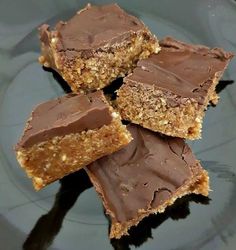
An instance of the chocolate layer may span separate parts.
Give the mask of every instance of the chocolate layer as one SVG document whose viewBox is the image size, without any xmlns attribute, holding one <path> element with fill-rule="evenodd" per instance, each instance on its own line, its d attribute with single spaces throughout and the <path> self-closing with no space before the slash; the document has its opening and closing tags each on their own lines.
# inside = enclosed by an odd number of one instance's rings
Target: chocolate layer
<svg viewBox="0 0 236 250">
<path fill-rule="evenodd" d="M 76 133 L 91 129 L 95 129 L 111 123 L 112 118 L 110 113 L 108 104 L 106 103 L 102 91 L 97 92 L 86 95 L 69 94 L 54 100 L 43 103 L 37 106 L 32 113 L 23 135 L 17 146 L 26 148 L 40 142 L 45 141 L 56 136 L 63 136 L 72 133 Z"/>
<path fill-rule="evenodd" d="M 218 48 L 213 49 L 203 46 L 186 44 L 168 37 L 160 41 L 161 50 L 158 54 L 154 54 L 147 59 L 139 61 L 137 67 L 132 74 L 125 78 L 125 82 L 135 82 L 143 84 L 153 85 L 156 87 L 176 95 L 178 96 L 192 98 L 196 99 L 199 103 L 203 104 L 208 90 L 212 84 L 214 78 L 217 74 L 221 75 L 226 67 L 229 61 L 233 56 L 233 55 Z"/>
<path fill-rule="evenodd" d="M 89 5 L 84 9 L 80 11 L 73 17 L 67 22 L 60 22 L 56 25 L 54 34 L 59 40 L 57 43 L 57 49 L 60 51 L 78 51 L 95 50 L 104 46 L 110 46 L 118 42 L 121 42 L 133 33 L 145 28 L 144 24 L 139 20 L 135 17 L 128 14 L 123 10 L 116 4 L 107 4 L 109 5 L 97 6 L 93 6 Z M 47 33 L 49 26 L 43 25 L 40 30 L 40 37 L 42 42 L 49 45 L 48 37 L 48 33 Z"/>
<path fill-rule="evenodd" d="M 177 138 L 162 136 L 161 135 L 135 125 L 128 125 L 128 129 L 134 138 L 129 145 L 117 152 L 98 160 L 87 167 L 87 171 L 98 192 L 102 195 L 105 207 L 112 218 L 113 222 L 124 222 L 132 219 L 137 216 L 138 210 L 143 209 L 143 210 L 155 208 L 171 198 L 173 193 L 193 177 L 199 167 L 199 165 L 189 147 L 185 144 L 184 140 Z"/>
</svg>

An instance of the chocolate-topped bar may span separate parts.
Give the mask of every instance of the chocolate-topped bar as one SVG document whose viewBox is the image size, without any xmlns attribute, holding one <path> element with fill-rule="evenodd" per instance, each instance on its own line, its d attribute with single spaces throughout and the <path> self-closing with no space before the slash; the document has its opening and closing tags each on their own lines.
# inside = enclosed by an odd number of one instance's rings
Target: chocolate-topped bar
<svg viewBox="0 0 236 250">
<path fill-rule="evenodd" d="M 163 136 L 159 134 L 135 125 L 128 125 L 128 129 L 132 135 L 133 139 L 126 147 L 108 156 L 103 157 L 85 168 L 96 190 L 102 199 L 106 212 L 111 217 L 111 225 L 110 238 L 119 238 L 124 235 L 127 235 L 130 227 L 136 225 L 145 217 L 151 214 L 164 212 L 165 208 L 174 203 L 176 199 L 191 193 L 201 194 L 207 197 L 209 189 L 209 185 L 208 174 L 201 166 L 183 139 L 171 137 Z"/>
<path fill-rule="evenodd" d="M 77 94 L 70 94 L 38 105 L 33 111 L 22 136 L 16 147 L 17 159 L 28 175 L 33 181 L 34 187 L 38 190 L 42 188 L 46 185 L 70 173 L 78 170 L 97 159 L 107 154 L 109 154 L 119 149 L 130 141 L 131 137 L 125 126 L 121 123 L 119 115 L 109 106 L 102 92 L 98 91 L 87 95 Z"/>
<path fill-rule="evenodd" d="M 160 41 L 161 50 L 158 54 L 152 55 L 148 58 L 138 62 L 137 66 L 132 73 L 124 79 L 125 84 L 119 89 L 117 102 L 122 118 L 133 122 L 142 126 L 168 135 L 191 139 L 195 139 L 200 138 L 202 123 L 204 112 L 209 102 L 216 104 L 218 99 L 215 88 L 224 71 L 233 55 L 218 48 L 211 49 L 204 46 L 187 44 L 168 37 Z"/>
<path fill-rule="evenodd" d="M 139 19 L 127 13 L 116 4 L 111 4 L 99 6 L 92 6 L 89 4 L 83 9 L 78 11 L 76 15 L 66 22 L 59 22 L 52 31 L 49 26 L 45 24 L 40 27 L 40 35 L 42 54 L 38 61 L 45 66 L 52 68 L 61 74 L 75 92 L 84 91 L 88 91 L 105 87 L 113 80 L 120 76 L 124 76 L 132 70 L 139 59 L 146 58 L 152 53 L 157 53 L 160 49 L 156 38 Z"/>
</svg>

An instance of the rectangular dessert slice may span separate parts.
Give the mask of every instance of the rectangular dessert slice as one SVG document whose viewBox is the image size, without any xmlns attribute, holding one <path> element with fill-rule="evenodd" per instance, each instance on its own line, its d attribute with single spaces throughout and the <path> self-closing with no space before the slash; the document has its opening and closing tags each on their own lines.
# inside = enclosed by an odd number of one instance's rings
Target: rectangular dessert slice
<svg viewBox="0 0 236 250">
<path fill-rule="evenodd" d="M 159 134 L 135 125 L 128 125 L 128 129 L 134 139 L 124 148 L 110 155 L 99 159 L 85 168 L 96 190 L 102 199 L 106 212 L 111 217 L 111 225 L 110 238 L 119 238 L 124 235 L 127 235 L 130 227 L 136 225 L 145 217 L 151 214 L 164 212 L 165 208 L 174 203 L 176 199 L 191 193 L 201 194 L 207 197 L 209 189 L 209 181 L 207 172 L 201 166 L 183 139 L 171 137 L 163 136 Z"/>
<path fill-rule="evenodd" d="M 125 84 L 119 89 L 118 94 L 117 105 L 123 119 L 128 120 L 132 122 L 155 131 L 168 135 L 184 138 L 193 139 L 197 139 L 201 137 L 201 130 L 204 111 L 210 102 L 216 104 L 218 99 L 215 88 L 224 71 L 233 55 L 218 48 L 212 49 L 202 46 L 188 44 L 169 38 L 160 41 L 161 50 L 158 54 L 152 55 L 147 59 L 140 60 L 133 73 L 128 76 L 124 79 Z"/>
<path fill-rule="evenodd" d="M 156 38 L 140 20 L 124 11 L 116 4 L 111 4 L 100 6 L 92 6 L 89 4 L 67 22 L 59 22 L 56 26 L 54 30 L 50 31 L 49 26 L 45 24 L 40 27 L 40 37 L 42 54 L 39 59 L 40 63 L 57 71 L 69 84 L 74 92 L 100 89 L 106 86 L 113 80 L 130 72 L 136 64 L 139 59 L 148 57 L 152 53 L 157 53 L 160 49 Z"/>
<path fill-rule="evenodd" d="M 22 136 L 16 147 L 17 159 L 30 178 L 32 178 L 35 189 L 38 190 L 50 183 L 80 169 L 84 166 L 103 156 L 111 153 L 119 149 L 130 142 L 131 137 L 125 126 L 121 123 L 119 115 L 109 106 L 102 92 L 99 91 L 88 95 L 70 94 L 47 102 L 39 105 L 33 111 Z"/>
</svg>

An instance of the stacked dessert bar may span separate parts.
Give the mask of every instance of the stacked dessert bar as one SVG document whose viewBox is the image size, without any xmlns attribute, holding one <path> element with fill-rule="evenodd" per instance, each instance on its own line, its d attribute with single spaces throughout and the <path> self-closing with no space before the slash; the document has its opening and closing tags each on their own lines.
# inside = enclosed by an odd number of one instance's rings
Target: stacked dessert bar
<svg viewBox="0 0 236 250">
<path fill-rule="evenodd" d="M 198 139 L 201 135 L 201 128 L 205 110 L 210 102 L 216 104 L 218 100 L 215 88 L 233 55 L 218 48 L 211 49 L 204 46 L 187 44 L 169 37 L 159 41 L 139 19 L 128 14 L 116 4 L 92 7 L 89 3 L 85 8 L 77 12 L 73 18 L 66 22 L 59 22 L 53 30 L 46 23 L 39 28 L 42 54 L 39 59 L 42 65 L 56 71 L 67 81 L 73 93 L 58 98 L 39 105 L 32 112 L 22 136 L 16 147 L 17 159 L 33 182 L 35 189 L 39 190 L 50 183 L 78 170 L 85 168 L 96 190 L 100 196 L 106 211 L 112 221 L 110 238 L 119 238 L 127 234 L 130 227 L 136 225 L 145 217 L 153 213 L 161 213 L 178 198 L 191 193 L 207 196 L 209 191 L 209 180 L 208 175 L 183 139 Z M 117 92 L 117 99 L 113 102 L 108 102 L 102 90 L 118 77 L 124 77 L 123 84 Z M 130 122 L 128 126 L 121 124 L 123 120 Z"/>
</svg>

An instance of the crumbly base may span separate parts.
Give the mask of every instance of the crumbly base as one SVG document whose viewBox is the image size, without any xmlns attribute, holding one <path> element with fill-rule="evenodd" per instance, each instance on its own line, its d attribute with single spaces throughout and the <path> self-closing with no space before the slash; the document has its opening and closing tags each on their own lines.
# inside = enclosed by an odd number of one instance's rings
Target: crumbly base
<svg viewBox="0 0 236 250">
<path fill-rule="evenodd" d="M 81 52 L 75 53 L 79 56 L 69 58 L 66 56 L 66 52 L 60 52 L 56 50 L 57 37 L 51 37 L 51 42 L 49 47 L 42 43 L 41 47 L 42 53 L 42 57 L 41 55 L 38 61 L 46 67 L 50 67 L 59 72 L 68 83 L 74 92 L 88 92 L 88 91 L 101 89 L 110 84 L 114 80 L 119 77 L 122 77 L 131 72 L 134 67 L 135 67 L 138 60 L 146 58 L 153 53 L 157 53 L 160 49 L 158 42 L 155 36 L 152 35 L 149 30 L 145 29 L 140 32 L 133 34 L 125 41 L 119 44 L 115 44 L 110 47 L 101 48 L 97 51 L 93 51 L 93 55 L 85 56 Z M 53 36 L 50 32 L 49 35 Z"/>
<path fill-rule="evenodd" d="M 200 137 L 201 126 L 204 108 L 193 100 L 187 99 L 182 103 L 175 107 L 170 106 L 166 97 L 166 93 L 161 90 L 156 89 L 152 86 L 142 85 L 134 83 L 125 83 L 118 92 L 117 106 L 122 118 L 124 119 L 140 125 L 151 130 L 160 132 L 167 135 L 191 139 L 195 139 Z"/>
<path fill-rule="evenodd" d="M 26 172 L 29 177 L 32 178 L 33 184 L 36 190 L 39 190 L 50 183 L 80 169 L 99 158 L 112 153 L 118 150 L 122 147 L 128 144 L 131 140 L 131 136 L 124 125 L 122 125 L 118 115 L 113 118 L 111 123 L 98 129 L 85 131 L 78 133 L 69 134 L 64 136 L 57 136 L 47 141 L 36 144 L 28 149 L 20 148 L 17 152 L 17 159 Z"/>
<path fill-rule="evenodd" d="M 126 82 L 118 91 L 118 97 L 116 103 L 118 109 L 123 119 L 140 125 L 151 130 L 160 132 L 167 135 L 189 139 L 197 139 L 201 138 L 201 133 L 202 123 L 204 115 L 204 111 L 209 103 L 210 102 L 216 104 L 218 100 L 218 97 L 215 91 L 216 86 L 220 77 L 220 73 L 217 73 L 213 81 L 211 81 L 204 103 L 201 106 L 195 99 L 179 97 L 169 92 L 161 90 L 154 86 L 141 84 L 132 82 Z M 175 98 L 179 101 L 178 105 L 171 106 L 171 99 Z"/>
<path fill-rule="evenodd" d="M 179 198 L 192 193 L 199 194 L 206 196 L 208 196 L 209 190 L 209 179 L 208 174 L 205 170 L 201 169 L 193 178 L 184 185 L 177 190 L 172 196 L 171 199 L 168 200 L 161 205 L 155 208 L 140 209 L 137 214 L 137 217 L 124 223 L 121 223 L 112 221 L 110 232 L 110 238 L 114 238 L 118 239 L 125 235 L 129 235 L 128 230 L 133 226 L 137 226 L 142 219 L 150 215 L 151 214 L 162 213 L 165 211 L 166 207 L 171 205 Z"/>
<path fill-rule="evenodd" d="M 223 70 L 224 71 L 218 72 L 216 73 L 211 86 L 208 92 L 208 96 L 207 105 L 210 103 L 214 105 L 218 105 L 217 104 L 219 100 L 219 97 L 215 90 L 218 83 L 222 76 L 225 69 Z M 224 67 L 226 68 L 228 66 Z"/>
</svg>

